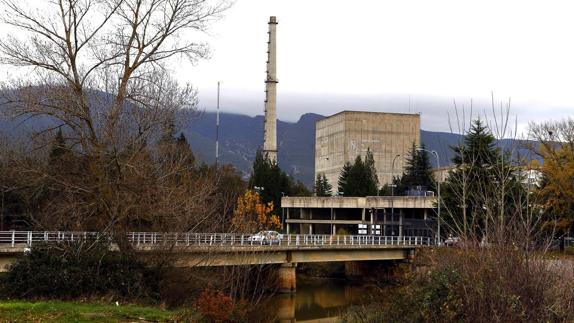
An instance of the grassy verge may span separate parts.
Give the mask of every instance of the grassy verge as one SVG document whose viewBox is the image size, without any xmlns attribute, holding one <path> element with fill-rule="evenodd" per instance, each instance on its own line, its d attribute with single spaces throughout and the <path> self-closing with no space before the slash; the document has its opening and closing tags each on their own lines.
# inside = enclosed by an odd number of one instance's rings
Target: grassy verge
<svg viewBox="0 0 574 323">
<path fill-rule="evenodd" d="M 192 322 L 196 320 L 192 317 L 189 317 L 182 312 L 169 311 L 154 307 L 147 307 L 131 305 L 120 306 L 94 303 L 86 303 L 55 301 L 40 301 L 36 302 L 20 301 L 0 301 L 0 322 L 113 322 L 122 322 L 147 321 L 158 322 L 185 321 Z"/>
</svg>

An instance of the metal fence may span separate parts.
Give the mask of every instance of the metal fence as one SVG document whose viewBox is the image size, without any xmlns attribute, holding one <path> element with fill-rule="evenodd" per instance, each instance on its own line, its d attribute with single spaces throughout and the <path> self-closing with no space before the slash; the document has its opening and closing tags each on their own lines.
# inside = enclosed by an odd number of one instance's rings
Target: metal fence
<svg viewBox="0 0 574 323">
<path fill-rule="evenodd" d="M 333 235 L 282 235 L 278 237 L 271 238 L 253 234 L 202 233 L 172 233 L 150 232 L 131 232 L 126 234 L 127 239 L 133 246 L 155 246 L 164 245 L 187 246 L 234 246 L 265 246 L 269 247 L 286 246 L 301 247 L 308 246 L 369 246 L 386 245 L 409 246 L 429 246 L 434 244 L 434 239 L 428 237 L 414 236 Z M 102 233 L 92 232 L 32 231 L 0 231 L 0 245 L 14 246 L 23 244 L 30 246 L 37 242 L 90 241 L 101 239 L 111 242 L 111 237 Z"/>
</svg>

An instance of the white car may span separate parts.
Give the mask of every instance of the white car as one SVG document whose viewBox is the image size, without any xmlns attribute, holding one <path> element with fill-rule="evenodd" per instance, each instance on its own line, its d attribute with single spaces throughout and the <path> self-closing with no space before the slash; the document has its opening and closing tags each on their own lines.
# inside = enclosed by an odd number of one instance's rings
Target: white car
<svg viewBox="0 0 574 323">
<path fill-rule="evenodd" d="M 460 238 L 458 237 L 452 237 L 450 236 L 444 241 L 444 245 L 448 247 L 456 247 L 460 245 Z"/>
<path fill-rule="evenodd" d="M 281 234 L 276 231 L 261 231 L 247 238 L 248 241 L 260 244 L 280 244 L 280 243 L 283 238 L 283 234 Z"/>
</svg>

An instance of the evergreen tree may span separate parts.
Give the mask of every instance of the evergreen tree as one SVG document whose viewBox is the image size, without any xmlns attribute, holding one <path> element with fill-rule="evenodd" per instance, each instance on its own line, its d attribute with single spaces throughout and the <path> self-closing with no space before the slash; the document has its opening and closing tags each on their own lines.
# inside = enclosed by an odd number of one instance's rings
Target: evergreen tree
<svg viewBox="0 0 574 323">
<path fill-rule="evenodd" d="M 323 197 L 331 196 L 332 194 L 332 186 L 328 181 L 324 173 L 320 173 L 322 174 L 317 174 L 314 191 L 316 196 Z"/>
<path fill-rule="evenodd" d="M 338 194 L 340 194 L 345 195 L 345 191 L 347 186 L 348 179 L 352 168 L 352 164 L 350 162 L 346 162 L 343 167 L 340 174 L 338 181 Z"/>
<path fill-rule="evenodd" d="M 372 151 L 368 148 L 366 153 L 364 165 L 367 179 L 366 185 L 367 195 L 371 196 L 376 195 L 378 190 L 379 184 L 378 176 L 377 176 L 374 158 Z"/>
<path fill-rule="evenodd" d="M 51 165 L 57 165 L 58 161 L 69 151 L 66 145 L 61 128 L 59 128 L 57 133 L 53 140 L 52 145 L 51 152 L 50 150 L 49 160 Z"/>
<path fill-rule="evenodd" d="M 471 127 L 461 146 L 450 147 L 454 153 L 452 161 L 455 167 L 449 175 L 442 187 L 442 199 L 449 216 L 446 220 L 451 228 L 456 228 L 461 233 L 482 235 L 486 227 L 485 216 L 487 210 L 491 215 L 512 213 L 506 211 L 513 207 L 511 201 L 524 193 L 518 177 L 514 175 L 506 176 L 514 173 L 510 168 L 510 155 L 502 152 L 496 145 L 494 136 L 479 118 L 472 122 Z M 504 196 L 501 201 L 500 189 L 501 185 L 505 185 Z M 509 208 L 504 210 L 500 208 Z M 491 208 L 499 208 L 495 210 Z"/>
<path fill-rule="evenodd" d="M 294 183 L 285 172 L 283 172 L 275 161 L 270 161 L 268 157 L 263 155 L 262 151 L 258 150 L 256 156 L 253 166 L 253 172 L 249 182 L 249 188 L 257 189 L 264 203 L 273 202 L 275 211 L 277 214 L 280 209 L 281 196 L 308 196 L 312 193 L 300 182 Z"/>
<path fill-rule="evenodd" d="M 195 157 L 191 148 L 183 132 L 182 132 L 176 140 L 175 145 L 175 150 L 178 158 L 180 158 L 182 162 L 190 168 L 190 169 L 194 167 L 195 163 Z"/>
<path fill-rule="evenodd" d="M 414 141 L 407 157 L 405 163 L 406 163 L 405 170 L 396 184 L 395 195 L 404 195 L 409 190 L 417 189 L 417 187 L 421 187 L 426 190 L 435 190 L 435 181 L 432 172 L 432 165 L 428 153 L 425 149 L 424 143 L 418 150 Z"/>
<path fill-rule="evenodd" d="M 374 159 L 368 150 L 365 162 L 362 161 L 361 155 L 357 156 L 353 164 L 346 163 L 343 168 L 338 182 L 339 190 L 345 196 L 373 196 L 377 194 L 377 190 L 378 182 L 375 169 L 374 171 Z"/>
</svg>

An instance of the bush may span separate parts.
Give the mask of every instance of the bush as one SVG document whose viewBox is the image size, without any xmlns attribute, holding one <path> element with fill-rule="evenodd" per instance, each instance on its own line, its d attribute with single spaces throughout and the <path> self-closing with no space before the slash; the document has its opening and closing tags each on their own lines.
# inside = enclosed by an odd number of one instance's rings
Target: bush
<svg viewBox="0 0 574 323">
<path fill-rule="evenodd" d="M 244 301 L 234 302 L 233 298 L 225 294 L 221 291 L 216 291 L 209 285 L 200 295 L 196 302 L 197 307 L 200 313 L 208 320 L 214 322 L 226 322 L 233 321 L 231 322 L 243 321 L 247 315 L 247 303 Z"/>
<path fill-rule="evenodd" d="M 84 296 L 100 296 L 112 294 L 117 297 L 136 298 L 157 298 L 157 293 L 159 281 L 157 271 L 149 268 L 132 254 L 116 252 L 110 252 L 109 244 L 98 242 L 68 242 L 55 244 L 35 244 L 31 252 L 22 257 L 10 267 L 4 279 L 2 288 L 4 296 L 22 298 L 61 298 L 66 299 Z"/>
<path fill-rule="evenodd" d="M 407 284 L 385 301 L 351 309 L 343 316 L 346 322 L 404 322 L 537 322 L 574 321 L 574 286 L 570 267 L 560 263 L 553 263 L 543 258 L 526 258 L 524 254 L 511 246 L 503 247 L 498 246 L 489 248 L 472 247 L 457 249 L 434 250 L 427 260 L 430 264 L 412 275 Z"/>
</svg>

